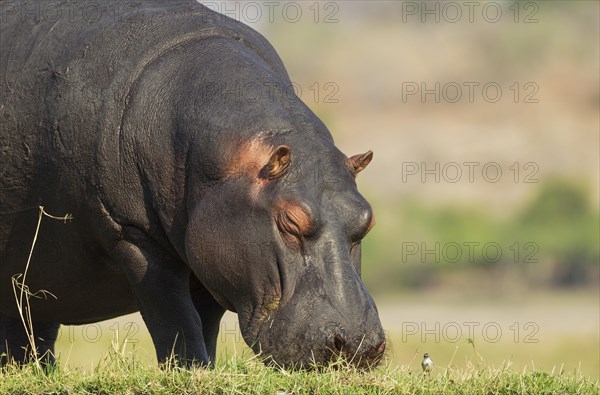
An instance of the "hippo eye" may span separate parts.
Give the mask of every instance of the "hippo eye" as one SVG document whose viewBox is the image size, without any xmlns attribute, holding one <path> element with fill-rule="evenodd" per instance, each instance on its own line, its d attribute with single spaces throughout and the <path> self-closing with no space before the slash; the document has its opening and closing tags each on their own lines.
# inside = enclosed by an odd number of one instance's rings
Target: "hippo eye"
<svg viewBox="0 0 600 395">
<path fill-rule="evenodd" d="M 285 204 L 277 213 L 276 218 L 277 226 L 283 233 L 294 237 L 295 241 L 302 241 L 306 237 L 311 235 L 315 228 L 311 219 L 307 212 L 297 205 Z"/>
<path fill-rule="evenodd" d="M 306 213 L 301 209 L 297 207 L 293 207 L 286 210 L 279 211 L 279 222 L 282 226 L 285 231 L 296 236 L 302 236 L 308 233 L 312 227 L 310 219 Z"/>
<path fill-rule="evenodd" d="M 281 211 L 278 215 L 278 224 L 282 229 L 284 231 L 292 235 L 297 236 L 302 236 L 298 219 L 296 216 L 286 211 Z"/>
</svg>

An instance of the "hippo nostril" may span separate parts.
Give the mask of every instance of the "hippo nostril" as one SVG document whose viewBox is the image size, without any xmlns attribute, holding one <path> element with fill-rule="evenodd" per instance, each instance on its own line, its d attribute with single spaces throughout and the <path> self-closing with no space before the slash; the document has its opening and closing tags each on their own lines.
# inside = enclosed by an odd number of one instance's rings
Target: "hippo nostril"
<svg viewBox="0 0 600 395">
<path fill-rule="evenodd" d="M 385 349 L 386 345 L 386 341 L 384 339 L 380 344 L 377 349 L 377 354 L 379 355 L 383 353 Z"/>
<path fill-rule="evenodd" d="M 343 346 L 346 344 L 346 340 L 340 335 L 335 335 L 334 339 L 334 343 L 336 348 L 338 351 L 342 351 Z"/>
</svg>

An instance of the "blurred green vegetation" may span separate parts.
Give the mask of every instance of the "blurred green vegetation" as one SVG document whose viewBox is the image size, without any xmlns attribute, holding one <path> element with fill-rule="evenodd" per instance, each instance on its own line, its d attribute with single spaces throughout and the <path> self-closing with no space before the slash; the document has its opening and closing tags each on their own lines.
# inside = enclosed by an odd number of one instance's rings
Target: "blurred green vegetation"
<svg viewBox="0 0 600 395">
<path fill-rule="evenodd" d="M 511 287 L 553 288 L 598 287 L 600 252 L 600 218 L 597 208 L 592 205 L 586 188 L 574 181 L 557 179 L 540 185 L 533 199 L 505 215 L 474 207 L 455 205 L 432 207 L 411 198 L 392 206 L 382 203 L 377 212 L 385 218 L 377 217 L 380 228 L 376 227 L 363 242 L 363 276 L 367 284 L 377 284 L 373 291 L 377 293 L 432 287 L 456 286 L 456 278 L 462 277 L 461 283 L 467 282 L 475 289 L 480 285 L 493 291 L 507 285 L 503 280 L 510 281 Z M 379 205 L 373 201 L 376 210 Z"/>
</svg>

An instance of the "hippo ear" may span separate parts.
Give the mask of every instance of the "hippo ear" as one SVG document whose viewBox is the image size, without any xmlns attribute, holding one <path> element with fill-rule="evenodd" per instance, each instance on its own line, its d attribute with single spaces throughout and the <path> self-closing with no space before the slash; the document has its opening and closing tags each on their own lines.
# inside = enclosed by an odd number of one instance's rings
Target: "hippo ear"
<svg viewBox="0 0 600 395">
<path fill-rule="evenodd" d="M 259 177 L 264 179 L 271 180 L 275 179 L 283 175 L 287 169 L 289 165 L 291 156 L 291 151 L 289 147 L 284 145 L 280 145 L 275 151 L 272 155 L 268 163 L 260 170 Z"/>
<path fill-rule="evenodd" d="M 373 152 L 370 150 L 365 153 L 352 156 L 352 157 L 348 158 L 348 162 L 350 166 L 352 171 L 355 176 L 367 166 L 371 161 L 373 157 Z"/>
</svg>

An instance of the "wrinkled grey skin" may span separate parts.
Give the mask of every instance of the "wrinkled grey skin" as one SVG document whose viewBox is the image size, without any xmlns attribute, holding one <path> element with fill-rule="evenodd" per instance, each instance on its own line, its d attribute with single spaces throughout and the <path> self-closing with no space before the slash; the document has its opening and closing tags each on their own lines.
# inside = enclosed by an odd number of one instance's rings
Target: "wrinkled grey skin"
<svg viewBox="0 0 600 395">
<path fill-rule="evenodd" d="M 27 360 L 21 347 L 26 345 L 14 301 L 10 277 L 23 272 L 38 217 L 38 204 L 53 215 L 73 214 L 74 220 L 65 223 L 44 218 L 26 282 L 32 291 L 45 289 L 57 297 L 30 300 L 39 354 L 52 350 L 59 324 L 86 324 L 140 310 L 153 340 L 159 361 L 164 362 L 173 350 L 182 363 L 211 364 L 214 360 L 219 321 L 226 308 L 238 313 L 244 341 L 267 359 L 288 366 L 323 364 L 341 353 L 361 367 L 376 363 L 386 347 L 376 307 L 360 280 L 360 241 L 373 224 L 371 207 L 358 192 L 354 177 L 370 160 L 370 154 L 348 158 L 336 148 L 327 127 L 294 95 L 284 65 L 266 40 L 251 29 L 189 0 L 157 2 L 93 2 L 100 12 L 82 19 L 83 1 L 59 18 L 29 11 L 41 2 L 8 2 L 2 9 L 0 77 L 2 93 L 0 105 L 0 349 L 20 361 Z M 56 8 L 73 7 L 56 1 Z"/>
</svg>

